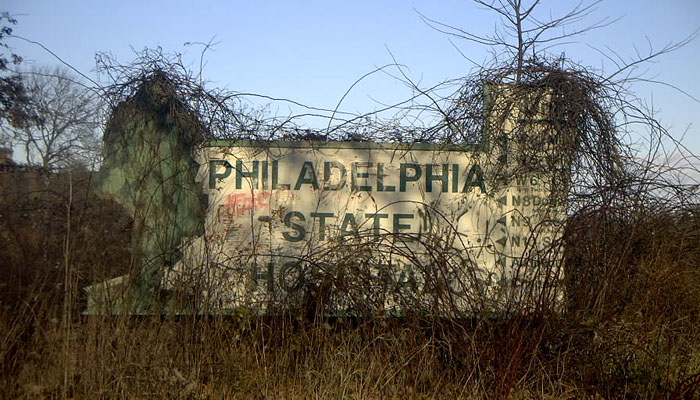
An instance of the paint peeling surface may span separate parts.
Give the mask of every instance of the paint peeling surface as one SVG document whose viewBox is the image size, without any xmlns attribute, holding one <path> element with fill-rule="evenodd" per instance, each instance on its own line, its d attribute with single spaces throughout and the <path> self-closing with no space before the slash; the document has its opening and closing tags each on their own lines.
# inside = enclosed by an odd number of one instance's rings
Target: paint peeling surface
<svg viewBox="0 0 700 400">
<path fill-rule="evenodd" d="M 551 204 L 549 179 L 539 176 L 516 176 L 506 184 L 492 182 L 494 163 L 486 153 L 455 147 L 344 142 L 242 142 L 202 148 L 198 178 L 209 200 L 204 235 L 182 241 L 182 258 L 164 277 L 163 288 L 196 292 L 205 307 L 231 309 L 243 306 L 268 310 L 308 296 L 310 287 L 330 286 L 332 312 L 398 312 L 417 308 L 445 312 L 468 311 L 487 302 L 497 310 L 526 283 L 538 282 L 540 289 L 546 280 L 539 267 L 542 257 L 559 257 L 549 250 L 557 239 L 563 213 Z"/>
</svg>

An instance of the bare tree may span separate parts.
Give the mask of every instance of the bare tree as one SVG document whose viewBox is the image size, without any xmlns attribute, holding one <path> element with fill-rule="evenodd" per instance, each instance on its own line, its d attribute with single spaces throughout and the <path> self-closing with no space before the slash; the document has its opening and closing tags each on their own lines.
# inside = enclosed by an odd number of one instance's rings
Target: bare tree
<svg viewBox="0 0 700 400">
<path fill-rule="evenodd" d="M 79 82 L 77 78 L 67 70 L 59 67 L 55 68 L 41 67 L 25 73 L 24 80 L 29 97 L 32 98 L 32 112 L 37 116 L 36 120 L 22 126 L 4 125 L 2 129 L 13 145 L 21 148 L 24 152 L 27 164 L 38 165 L 47 168 L 62 167 L 91 167 L 97 162 L 100 150 L 99 123 L 99 103 L 97 97 Z"/>
<path fill-rule="evenodd" d="M 499 48 L 513 62 L 516 83 L 520 82 L 522 71 L 529 58 L 535 58 L 554 45 L 563 44 L 575 36 L 589 31 L 607 26 L 618 20 L 606 18 L 578 27 L 571 27 L 589 17 L 601 0 L 589 2 L 583 0 L 576 3 L 567 12 L 557 16 L 550 15 L 542 16 L 536 15 L 536 11 L 541 7 L 541 0 L 526 1 L 522 0 L 472 0 L 477 4 L 498 14 L 501 20 L 491 34 L 478 34 L 431 19 L 421 14 L 421 18 L 431 27 L 443 33 L 486 46 L 494 53 L 494 59 L 498 60 L 500 55 Z"/>
</svg>

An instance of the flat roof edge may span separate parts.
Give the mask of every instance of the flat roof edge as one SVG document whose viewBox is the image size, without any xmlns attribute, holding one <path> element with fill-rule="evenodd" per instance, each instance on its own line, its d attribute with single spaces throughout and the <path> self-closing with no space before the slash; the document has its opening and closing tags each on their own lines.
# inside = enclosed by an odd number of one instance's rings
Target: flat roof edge
<svg viewBox="0 0 700 400">
<path fill-rule="evenodd" d="M 412 150 L 431 151 L 464 151 L 475 152 L 484 150 L 484 146 L 479 144 L 461 144 L 411 143 L 371 142 L 339 141 L 291 141 L 275 140 L 271 141 L 257 140 L 235 140 L 216 139 L 203 142 L 203 147 L 249 147 L 272 148 L 313 148 L 371 150 L 404 150 L 408 151 Z"/>
</svg>

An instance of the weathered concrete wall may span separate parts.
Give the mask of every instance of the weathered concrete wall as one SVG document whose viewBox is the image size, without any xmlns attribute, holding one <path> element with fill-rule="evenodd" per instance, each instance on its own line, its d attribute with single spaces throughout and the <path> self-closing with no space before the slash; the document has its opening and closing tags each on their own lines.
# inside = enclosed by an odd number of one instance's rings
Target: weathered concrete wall
<svg viewBox="0 0 700 400">
<path fill-rule="evenodd" d="M 199 187 L 194 184 L 198 166 L 192 158 L 192 151 L 200 135 L 197 118 L 182 101 L 177 98 L 175 85 L 163 74 L 157 73 L 144 82 L 134 95 L 117 106 L 112 115 L 104 135 L 104 163 L 97 180 L 97 187 L 100 193 L 112 197 L 129 211 L 134 219 L 131 247 L 134 269 L 131 275 L 131 283 L 135 289 L 130 300 L 132 312 L 150 312 L 157 303 L 157 297 L 162 270 L 173 265 L 180 257 L 177 249 L 182 237 L 201 233 L 203 205 Z"/>
<path fill-rule="evenodd" d="M 92 289 L 108 293 L 111 286 L 134 287 L 128 312 L 156 312 L 164 304 L 158 296 L 162 289 L 183 289 L 201 299 L 215 300 L 216 307 L 234 309 L 243 306 L 262 310 L 277 296 L 278 283 L 266 258 L 293 244 L 298 248 L 283 257 L 308 264 L 306 276 L 315 275 L 343 286 L 346 293 L 353 284 L 358 292 L 339 302 L 356 308 L 355 303 L 427 309 L 442 301 L 446 304 L 435 309 L 438 313 L 480 308 L 498 310 L 524 294 L 537 297 L 542 283 L 558 279 L 559 271 L 543 268 L 544 263 L 558 266 L 559 252 L 550 246 L 556 239 L 564 216 L 560 201 L 554 197 L 557 170 L 565 169 L 548 120 L 550 92 L 513 91 L 510 87 L 491 87 L 487 94 L 485 143 L 473 149 L 449 150 L 440 146 L 368 144 L 366 149 L 343 143 L 252 142 L 247 145 L 202 143 L 197 117 L 177 98 L 176 89 L 164 74 L 155 74 L 115 110 L 105 134 L 105 161 L 98 180 L 98 189 L 123 205 L 134 217 L 131 247 L 134 268 L 129 279 L 112 280 Z M 411 261 L 409 267 L 394 271 L 399 283 L 419 265 L 425 284 L 417 291 L 399 293 L 402 301 L 380 301 L 366 290 L 378 284 L 369 278 L 401 256 Z M 341 263 L 362 269 L 358 275 L 339 278 L 335 270 L 321 267 Z M 223 210 L 233 215 L 224 234 L 219 235 Z M 260 215 L 256 202 L 269 206 L 273 192 L 277 196 L 268 214 Z M 369 238 L 374 247 L 347 239 L 350 235 Z M 346 235 L 351 225 L 367 228 L 365 234 Z M 417 250 L 395 245 L 401 241 L 421 244 Z M 444 219 L 447 224 L 406 222 L 423 218 L 433 221 Z M 268 282 L 265 291 L 257 290 L 264 274 Z M 320 232 L 320 240 L 302 232 Z M 173 271 L 178 279 L 167 279 L 166 271 Z M 373 191 L 368 179 L 378 180 Z M 328 182 L 318 182 L 318 176 L 328 177 Z M 339 178 L 331 178 L 332 172 L 342 172 Z M 209 202 L 203 201 L 203 191 L 209 195 Z"/>
</svg>

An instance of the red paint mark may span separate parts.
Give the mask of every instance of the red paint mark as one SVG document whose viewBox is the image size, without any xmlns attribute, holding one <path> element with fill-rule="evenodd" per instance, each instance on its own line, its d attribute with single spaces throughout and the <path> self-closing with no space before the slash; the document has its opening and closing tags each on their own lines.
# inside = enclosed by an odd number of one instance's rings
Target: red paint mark
<svg viewBox="0 0 700 400">
<path fill-rule="evenodd" d="M 236 217 L 253 214 L 257 210 L 263 210 L 268 208 L 269 206 L 268 200 L 271 194 L 271 191 L 262 191 L 258 193 L 237 193 L 228 195 L 226 202 L 222 207 L 225 214 L 229 217 Z"/>
</svg>

